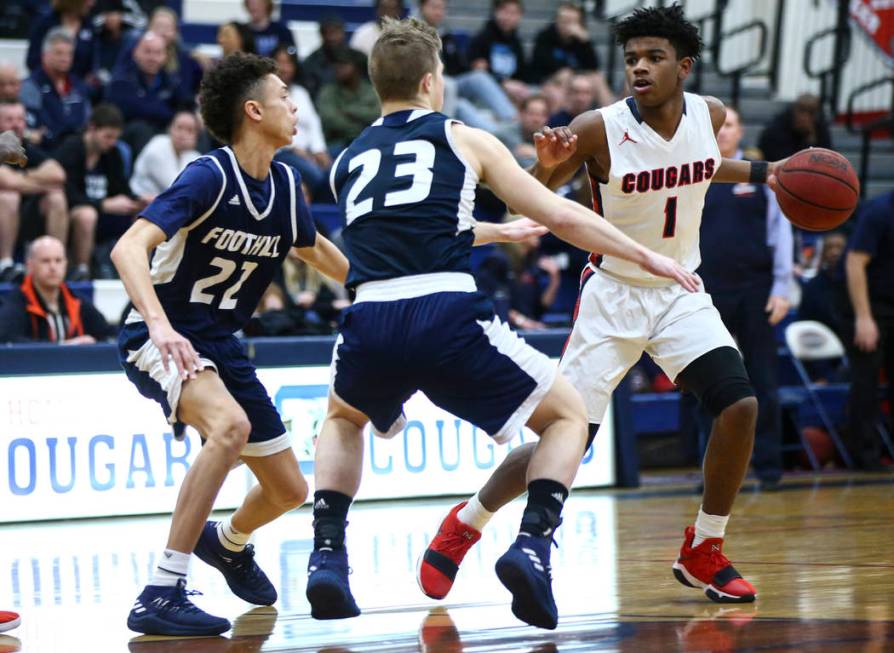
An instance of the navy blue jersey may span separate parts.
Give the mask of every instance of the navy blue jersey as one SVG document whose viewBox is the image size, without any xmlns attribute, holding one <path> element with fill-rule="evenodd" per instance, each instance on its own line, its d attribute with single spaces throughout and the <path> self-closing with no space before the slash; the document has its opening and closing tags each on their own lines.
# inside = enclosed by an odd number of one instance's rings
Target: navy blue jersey
<svg viewBox="0 0 894 653">
<path fill-rule="evenodd" d="M 347 286 L 351 287 L 369 281 L 440 272 L 470 272 L 470 254 L 473 241 L 473 210 L 477 175 L 466 163 L 452 141 L 451 120 L 443 114 L 422 110 L 394 112 L 373 123 L 338 157 L 329 176 L 332 188 L 348 224 L 342 232 L 350 265 Z"/>
<path fill-rule="evenodd" d="M 266 180 L 259 181 L 242 171 L 232 151 L 225 146 L 189 164 L 169 188 L 155 199 L 140 215 L 164 230 L 167 238 L 154 252 L 151 267 L 152 281 L 163 308 L 175 330 L 204 338 L 214 338 L 232 334 L 247 322 L 291 247 L 313 246 L 316 236 L 315 227 L 301 191 L 299 174 L 288 166 L 274 161 Z"/>
</svg>

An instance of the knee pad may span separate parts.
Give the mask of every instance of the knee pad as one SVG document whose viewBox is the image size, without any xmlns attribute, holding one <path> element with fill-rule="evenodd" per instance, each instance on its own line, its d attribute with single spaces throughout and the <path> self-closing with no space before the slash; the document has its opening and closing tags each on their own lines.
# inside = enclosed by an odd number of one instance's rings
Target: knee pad
<svg viewBox="0 0 894 653">
<path fill-rule="evenodd" d="M 724 409 L 745 398 L 755 396 L 740 353 L 736 349 L 729 347 L 721 347 L 708 352 L 691 363 L 677 376 L 677 382 L 695 395 L 712 416 L 716 418 Z"/>
</svg>

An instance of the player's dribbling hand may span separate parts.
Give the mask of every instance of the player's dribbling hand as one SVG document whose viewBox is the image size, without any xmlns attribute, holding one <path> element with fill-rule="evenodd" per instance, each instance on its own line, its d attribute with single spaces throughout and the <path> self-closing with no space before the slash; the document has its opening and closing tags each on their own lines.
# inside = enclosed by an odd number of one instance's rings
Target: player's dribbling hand
<svg viewBox="0 0 894 653">
<path fill-rule="evenodd" d="M 150 327 L 150 338 L 161 354 L 163 367 L 168 372 L 172 361 L 177 369 L 179 375 L 183 380 L 196 378 L 196 374 L 202 370 L 202 365 L 199 358 L 190 341 L 178 333 L 168 324 L 161 324 Z"/>
<path fill-rule="evenodd" d="M 643 269 L 655 275 L 675 280 L 689 292 L 697 292 L 701 287 L 701 281 L 697 274 L 688 271 L 673 259 L 651 251 L 649 251 L 645 262 L 640 265 Z"/>
<path fill-rule="evenodd" d="M 13 131 L 9 130 L 0 134 L 0 163 L 7 163 L 24 167 L 28 160 L 20 140 Z"/>
<path fill-rule="evenodd" d="M 778 178 L 777 174 L 779 170 L 781 170 L 790 157 L 774 162 L 770 162 L 768 165 L 768 169 L 767 184 L 771 190 L 775 193 L 778 185 Z"/>
<path fill-rule="evenodd" d="M 550 168 L 557 166 L 571 157 L 576 151 L 578 137 L 567 127 L 552 128 L 545 126 L 541 131 L 534 134 L 534 141 L 538 162 L 543 166 Z"/>
</svg>

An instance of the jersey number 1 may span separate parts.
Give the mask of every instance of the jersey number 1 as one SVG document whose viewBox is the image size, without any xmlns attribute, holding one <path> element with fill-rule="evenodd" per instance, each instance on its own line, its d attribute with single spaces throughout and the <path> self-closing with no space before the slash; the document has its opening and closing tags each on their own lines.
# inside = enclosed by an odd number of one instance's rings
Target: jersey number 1
<svg viewBox="0 0 894 653">
<path fill-rule="evenodd" d="M 413 161 L 400 163 L 395 167 L 394 177 L 412 176 L 412 183 L 408 189 L 386 193 L 383 206 L 388 207 L 423 202 L 431 192 L 436 149 L 432 143 L 423 140 L 400 141 L 394 145 L 394 156 L 413 155 Z M 373 210 L 374 197 L 370 197 L 358 203 L 357 198 L 379 173 L 383 153 L 378 149 L 369 149 L 349 160 L 348 169 L 350 173 L 359 167 L 361 171 L 359 177 L 349 191 L 346 198 L 346 220 L 347 224 Z"/>
<path fill-rule="evenodd" d="M 674 238 L 675 233 L 677 214 L 677 196 L 672 196 L 667 198 L 664 212 L 665 214 L 665 220 L 663 232 L 663 239 Z"/>
</svg>

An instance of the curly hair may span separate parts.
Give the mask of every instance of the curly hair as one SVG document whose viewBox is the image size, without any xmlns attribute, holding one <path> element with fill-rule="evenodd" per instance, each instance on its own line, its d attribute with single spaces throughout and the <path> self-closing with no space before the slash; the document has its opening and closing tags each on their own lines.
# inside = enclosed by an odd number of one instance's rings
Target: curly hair
<svg viewBox="0 0 894 653">
<path fill-rule="evenodd" d="M 683 8 L 676 3 L 669 7 L 653 7 L 636 9 L 631 15 L 617 23 L 615 27 L 616 42 L 623 48 L 629 40 L 640 37 L 653 37 L 666 38 L 676 50 L 678 58 L 691 57 L 694 61 L 699 58 L 704 45 L 697 28 L 694 24 L 686 20 Z"/>
<path fill-rule="evenodd" d="M 200 87 L 199 98 L 202 118 L 208 130 L 221 142 L 231 144 L 238 129 L 242 125 L 244 103 L 250 99 L 254 99 L 260 85 L 269 74 L 276 74 L 276 64 L 272 59 L 264 58 L 252 54 L 236 53 L 223 58 L 212 70 L 205 74 Z"/>
</svg>

